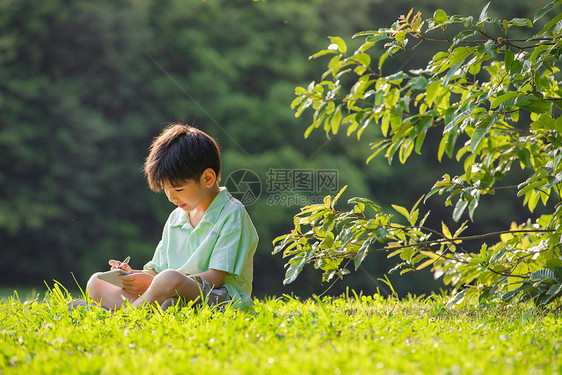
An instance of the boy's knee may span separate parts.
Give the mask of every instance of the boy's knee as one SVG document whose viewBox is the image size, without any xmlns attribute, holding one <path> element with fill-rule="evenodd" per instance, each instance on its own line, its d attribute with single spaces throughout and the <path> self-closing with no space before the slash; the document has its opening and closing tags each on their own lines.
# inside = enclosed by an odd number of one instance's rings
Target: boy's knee
<svg viewBox="0 0 562 375">
<path fill-rule="evenodd" d="M 164 285 L 176 286 L 180 283 L 181 277 L 184 275 L 175 270 L 167 269 L 157 274 L 154 278 L 152 285 L 160 287 Z"/>
<path fill-rule="evenodd" d="M 185 275 L 175 270 L 168 269 L 163 271 L 155 276 L 151 284 L 151 289 L 155 292 L 167 295 L 172 296 L 176 294 L 176 290 L 180 287 L 182 282 L 184 281 Z"/>
<path fill-rule="evenodd" d="M 93 274 L 90 278 L 87 283 L 87 292 L 92 299 L 97 300 L 99 296 L 100 283 L 103 281 L 101 280 L 96 276 L 102 272 L 98 272 Z"/>
</svg>

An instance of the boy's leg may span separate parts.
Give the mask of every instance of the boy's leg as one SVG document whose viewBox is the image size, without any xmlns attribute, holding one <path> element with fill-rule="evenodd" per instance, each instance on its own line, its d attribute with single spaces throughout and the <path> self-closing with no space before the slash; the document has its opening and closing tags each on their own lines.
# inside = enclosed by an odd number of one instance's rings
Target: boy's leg
<svg viewBox="0 0 562 375">
<path fill-rule="evenodd" d="M 124 303 L 123 296 L 131 303 L 136 300 L 139 296 L 98 278 L 97 279 L 97 274 L 92 275 L 87 284 L 87 292 L 92 299 L 108 309 L 115 310 L 119 309 Z"/>
<path fill-rule="evenodd" d="M 142 296 L 132 303 L 133 306 L 137 307 L 147 302 L 152 303 L 156 302 L 161 305 L 166 299 L 173 297 L 180 297 L 189 300 L 196 300 L 200 295 L 200 286 L 195 280 L 175 270 L 168 269 L 156 275 L 149 287 Z"/>
</svg>

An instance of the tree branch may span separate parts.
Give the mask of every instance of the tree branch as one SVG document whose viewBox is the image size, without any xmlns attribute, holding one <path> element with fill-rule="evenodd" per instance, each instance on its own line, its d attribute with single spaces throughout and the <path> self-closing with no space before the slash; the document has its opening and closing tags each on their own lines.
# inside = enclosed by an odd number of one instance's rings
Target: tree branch
<svg viewBox="0 0 562 375">
<path fill-rule="evenodd" d="M 432 241 L 425 241 L 417 243 L 406 245 L 386 247 L 381 249 L 380 251 L 389 251 L 398 250 L 403 248 L 424 246 L 427 245 L 432 246 L 439 245 L 445 243 L 449 243 L 453 244 L 457 241 L 466 241 L 482 239 L 502 235 L 500 234 L 519 233 L 551 233 L 555 231 L 546 229 L 543 230 L 539 229 L 535 230 L 509 230 L 486 233 L 483 234 L 460 237 L 450 239 L 446 238 L 439 239 Z"/>
</svg>

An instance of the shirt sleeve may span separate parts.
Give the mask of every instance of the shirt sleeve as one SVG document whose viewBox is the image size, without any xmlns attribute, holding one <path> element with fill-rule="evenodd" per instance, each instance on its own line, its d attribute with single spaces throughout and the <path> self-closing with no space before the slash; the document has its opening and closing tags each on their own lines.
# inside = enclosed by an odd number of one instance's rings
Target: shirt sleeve
<svg viewBox="0 0 562 375">
<path fill-rule="evenodd" d="M 166 264 L 163 254 L 163 250 L 162 239 L 157 246 L 154 254 L 152 260 L 145 264 L 143 268 L 144 270 L 148 270 L 152 269 L 159 273 L 166 269 L 165 262 Z"/>
<path fill-rule="evenodd" d="M 168 263 L 167 259 L 166 246 L 163 245 L 168 242 L 170 228 L 169 223 L 170 219 L 168 218 L 163 230 L 162 237 L 155 250 L 152 260 L 144 265 L 143 269 L 146 270 L 152 269 L 159 273 L 168 268 Z"/>
<path fill-rule="evenodd" d="M 251 261 L 257 245 L 258 238 L 252 225 L 248 226 L 246 222 L 249 218 L 243 212 L 233 215 L 227 220 L 213 249 L 210 259 L 209 268 L 224 271 L 239 276 L 242 272 L 247 262 Z"/>
</svg>

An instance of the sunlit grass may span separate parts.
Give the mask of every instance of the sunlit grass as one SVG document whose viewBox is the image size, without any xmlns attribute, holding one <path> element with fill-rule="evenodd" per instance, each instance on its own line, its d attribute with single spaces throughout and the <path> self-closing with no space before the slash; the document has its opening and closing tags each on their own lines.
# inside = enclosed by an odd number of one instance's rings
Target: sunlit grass
<svg viewBox="0 0 562 375">
<path fill-rule="evenodd" d="M 24 301 L 11 297 L 0 304 L 0 368 L 2 373 L 39 374 L 43 373 L 128 374 L 209 373 L 242 374 L 278 373 L 283 374 L 363 374 L 382 373 L 389 374 L 522 373 L 556 373 L 562 370 L 559 354 L 562 332 L 562 322 L 558 310 L 542 311 L 527 305 L 503 305 L 483 307 L 468 305 L 447 309 L 443 297 L 393 299 L 378 295 L 299 300 L 291 297 L 255 301 L 254 311 L 244 312 L 228 307 L 222 311 L 210 308 L 161 311 L 148 308 L 112 313 L 95 308 L 79 308 L 69 312 L 65 304 L 71 297 L 56 285 L 45 298 Z"/>
</svg>

